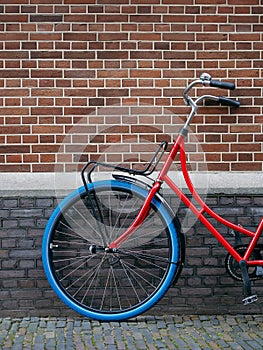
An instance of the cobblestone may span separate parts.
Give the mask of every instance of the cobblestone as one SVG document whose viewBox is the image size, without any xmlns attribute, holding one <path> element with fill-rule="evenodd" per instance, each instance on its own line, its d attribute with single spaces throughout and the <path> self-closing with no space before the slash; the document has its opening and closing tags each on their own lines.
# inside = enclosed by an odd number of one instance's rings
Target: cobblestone
<svg viewBox="0 0 263 350">
<path fill-rule="evenodd" d="M 151 350 L 162 349 L 198 350 L 219 349 L 236 350 L 240 349 L 251 350 L 263 349 L 263 316 L 259 315 L 215 316 L 198 315 L 176 316 L 168 315 L 166 316 L 142 316 L 126 322 L 118 322 L 102 323 L 82 318 L 39 318 L 35 317 L 15 318 L 0 318 L 0 349 L 5 350 L 25 349 L 40 350 L 68 350 L 94 350 L 128 350 L 147 349 Z"/>
</svg>

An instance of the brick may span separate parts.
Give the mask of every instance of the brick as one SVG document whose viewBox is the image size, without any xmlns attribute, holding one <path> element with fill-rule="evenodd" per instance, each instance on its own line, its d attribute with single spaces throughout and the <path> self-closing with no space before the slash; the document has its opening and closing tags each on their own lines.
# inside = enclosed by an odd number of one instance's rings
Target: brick
<svg viewBox="0 0 263 350">
<path fill-rule="evenodd" d="M 12 210 L 11 213 L 10 217 L 20 217 L 18 218 L 24 217 L 22 218 L 27 217 L 42 216 L 43 214 L 42 210 L 40 209 L 18 209 L 16 210 Z"/>
<path fill-rule="evenodd" d="M 32 115 L 61 115 L 62 113 L 62 108 L 60 107 L 32 107 L 31 110 Z"/>
<path fill-rule="evenodd" d="M 17 145 L 15 146 L 0 146 L 0 153 L 9 154 L 16 153 L 20 153 L 29 152 L 30 148 L 29 146 Z"/>
<path fill-rule="evenodd" d="M 9 270 L 1 271 L 0 272 L 0 278 L 3 279 L 8 278 L 10 279 L 15 278 L 13 279 L 17 278 L 21 278 L 25 277 L 25 271 L 23 270 L 7 269 Z"/>
<path fill-rule="evenodd" d="M 95 71 L 93 70 L 86 70 L 88 69 L 83 70 L 79 69 L 80 70 L 75 70 L 65 71 L 64 74 L 65 78 L 94 78 L 95 76 Z"/>
<path fill-rule="evenodd" d="M 105 23 L 118 23 L 123 22 L 123 23 L 127 22 L 129 16 L 121 14 L 117 14 L 111 15 L 113 14 L 104 15 L 98 14 L 97 17 L 97 22 L 100 23 L 100 22 Z"/>
<path fill-rule="evenodd" d="M 127 41 L 128 39 L 128 33 L 116 33 L 112 32 L 114 33 L 99 33 L 98 36 L 98 40 L 101 41 Z M 132 35 L 131 33 L 131 40 L 133 40 Z"/>
<path fill-rule="evenodd" d="M 50 43 L 53 39 L 53 41 L 58 40 L 60 41 L 61 39 L 61 34 L 57 33 L 31 33 L 31 35 L 30 37 L 32 41 L 39 41 L 44 42 L 48 41 Z"/>
<path fill-rule="evenodd" d="M 28 34 L 26 33 L 16 33 L 18 32 L 14 33 L 10 32 L 11 33 L 1 33 L 1 40 L 4 41 L 23 41 L 28 40 Z"/>
<path fill-rule="evenodd" d="M 95 0 L 64 0 L 64 4 L 66 5 L 71 4 L 69 5 L 76 4 L 81 4 L 79 5 L 88 4 L 95 4 Z"/>
<path fill-rule="evenodd" d="M 30 166 L 28 165 L 22 165 L 16 164 L 12 165 L 8 164 L 9 165 L 0 165 L 0 171 L 3 172 L 29 172 L 30 170 Z"/>
<path fill-rule="evenodd" d="M 62 52 L 56 51 L 31 51 L 31 59 L 61 59 L 62 57 Z"/>
<path fill-rule="evenodd" d="M 86 14 L 85 15 L 81 14 L 73 15 L 74 14 L 70 14 L 68 15 L 64 15 L 64 18 L 65 22 L 78 22 L 87 23 L 91 22 L 91 23 L 95 21 L 95 17 L 94 15 Z"/>
<path fill-rule="evenodd" d="M 205 14 L 207 15 L 198 15 L 197 18 L 197 22 L 204 23 L 227 23 L 228 21 L 228 20 L 227 16 L 223 15 L 218 15 L 212 14 L 214 15 L 209 15 Z"/>
<path fill-rule="evenodd" d="M 254 162 L 248 163 L 247 161 L 245 162 L 238 161 L 240 162 L 236 163 L 235 163 L 231 165 L 231 170 L 234 171 L 262 171 L 262 163 L 260 162 L 256 163 Z"/>
<path fill-rule="evenodd" d="M 3 23 L 7 23 L 11 22 L 9 23 L 20 22 L 27 22 L 28 18 L 28 16 L 26 15 L 20 15 L 14 14 L 16 15 L 11 14 L 8 14 L 4 15 L 0 15 L 0 22 Z"/>
<path fill-rule="evenodd" d="M 32 77 L 35 78 L 61 78 L 62 76 L 62 71 L 58 70 L 42 69 L 43 70 L 38 69 L 40 70 L 33 70 L 31 73 Z"/>
<path fill-rule="evenodd" d="M 79 33 L 75 32 L 77 33 L 64 33 L 63 36 L 63 40 L 66 41 L 95 41 L 96 39 L 96 34 L 94 33 Z"/>
<path fill-rule="evenodd" d="M 99 97 L 109 97 L 124 96 L 128 96 L 128 89 L 110 89 L 112 90 L 104 89 L 99 89 L 98 94 Z"/>
<path fill-rule="evenodd" d="M 82 50 L 83 51 L 65 51 L 64 54 L 64 58 L 67 59 L 94 59 L 95 57 L 95 52 Z"/>
<path fill-rule="evenodd" d="M 31 14 L 30 17 L 30 22 L 41 22 L 39 23 L 48 22 L 62 22 L 63 16 L 61 15 L 39 15 L 41 14 L 36 15 Z"/>
<path fill-rule="evenodd" d="M 172 14 L 174 15 L 164 15 L 163 18 L 163 22 L 166 23 L 166 22 L 171 23 L 182 23 L 180 22 L 186 23 L 190 23 L 194 22 L 194 17 L 193 15 L 189 15 L 183 14 L 185 15 L 175 14 L 177 15 Z"/>
<path fill-rule="evenodd" d="M 128 59 L 128 52 L 126 51 L 99 51 L 97 54 L 98 59 L 109 59 L 107 60 L 114 59 Z"/>
<path fill-rule="evenodd" d="M 0 77 L 3 78 L 28 78 L 29 76 L 29 70 L 11 70 L 5 69 L 7 70 L 0 70 Z"/>
<path fill-rule="evenodd" d="M 52 89 L 46 88 L 42 89 L 38 88 L 37 89 L 33 88 L 31 90 L 31 96 L 50 96 L 55 97 L 64 95 L 63 94 L 63 90 L 61 89 Z"/>
<path fill-rule="evenodd" d="M 72 108 L 74 107 L 65 107 L 64 111 L 65 115 L 86 115 L 90 114 L 95 111 L 94 110 L 93 108 L 85 107 L 78 107 Z"/>
</svg>

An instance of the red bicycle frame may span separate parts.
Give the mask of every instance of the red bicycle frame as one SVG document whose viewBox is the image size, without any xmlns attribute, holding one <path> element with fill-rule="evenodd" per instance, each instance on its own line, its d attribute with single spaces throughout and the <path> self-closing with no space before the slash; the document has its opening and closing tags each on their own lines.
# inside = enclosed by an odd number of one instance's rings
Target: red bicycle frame
<svg viewBox="0 0 263 350">
<path fill-rule="evenodd" d="M 163 166 L 140 211 L 137 217 L 128 229 L 118 238 L 109 245 L 109 249 L 118 249 L 136 230 L 142 223 L 147 216 L 150 208 L 150 204 L 154 196 L 164 182 L 168 185 L 183 202 L 225 248 L 236 260 L 237 262 L 246 261 L 248 267 L 258 265 L 263 266 L 263 260 L 249 260 L 263 230 L 263 216 L 255 232 L 253 232 L 224 219 L 205 204 L 195 189 L 190 178 L 187 167 L 184 145 L 184 140 L 188 130 L 184 127 L 175 141 L 166 161 Z M 207 214 L 222 224 L 238 232 L 251 237 L 251 240 L 245 253 L 242 257 L 236 250 L 211 223 L 203 214 Z M 167 175 L 171 165 L 178 153 L 180 153 L 180 161 L 184 178 L 189 190 L 201 209 L 194 205 L 189 199 Z"/>
</svg>

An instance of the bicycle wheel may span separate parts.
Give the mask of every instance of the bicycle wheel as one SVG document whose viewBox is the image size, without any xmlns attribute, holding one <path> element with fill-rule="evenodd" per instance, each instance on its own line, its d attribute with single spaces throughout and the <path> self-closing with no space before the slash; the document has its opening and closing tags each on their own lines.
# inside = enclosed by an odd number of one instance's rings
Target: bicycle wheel
<svg viewBox="0 0 263 350">
<path fill-rule="evenodd" d="M 127 229 L 136 216 L 147 194 L 147 190 L 136 185 L 123 181 L 110 180 L 96 182 L 88 185 L 88 194 L 83 186 L 65 198 L 53 213 L 46 227 L 43 239 L 42 258 L 45 272 L 52 287 L 64 303 L 77 312 L 87 317 L 103 321 L 118 321 L 134 317 L 144 312 L 154 305 L 166 292 L 176 276 L 180 271 L 181 252 L 180 235 L 169 209 L 156 195 L 152 201 L 151 208 L 148 216 L 143 223 L 125 243 L 115 252 L 108 252 L 105 248 Z"/>
</svg>

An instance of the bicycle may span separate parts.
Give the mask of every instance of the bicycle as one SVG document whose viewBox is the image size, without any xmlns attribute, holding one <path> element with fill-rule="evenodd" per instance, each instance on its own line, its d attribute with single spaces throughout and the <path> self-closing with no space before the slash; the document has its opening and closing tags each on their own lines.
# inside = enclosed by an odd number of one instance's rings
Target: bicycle
<svg viewBox="0 0 263 350">
<path fill-rule="evenodd" d="M 191 109 L 189 114 L 155 180 L 149 185 L 148 181 L 138 180 L 136 174 L 149 179 L 167 148 L 167 142 L 162 142 L 144 170 L 137 170 L 94 161 L 88 162 L 81 171 L 83 186 L 70 194 L 60 203 L 51 216 L 44 232 L 42 252 L 43 266 L 50 285 L 63 302 L 72 309 L 84 316 L 101 321 L 119 321 L 135 317 L 148 310 L 160 300 L 171 286 L 178 280 L 184 264 L 185 250 L 185 242 L 178 218 L 159 191 L 164 183 L 168 186 L 208 229 L 227 251 L 226 268 L 231 277 L 239 281 L 243 281 L 245 294 L 243 301 L 245 305 L 257 301 L 257 296 L 252 294 L 250 281 L 263 278 L 262 270 L 263 264 L 261 253 L 263 245 L 258 242 L 263 229 L 263 217 L 254 232 L 224 219 L 207 206 L 198 194 L 192 183 L 187 169 L 184 143 L 191 123 L 201 103 L 206 100 L 215 101 L 222 105 L 239 108 L 239 101 L 231 98 L 209 95 L 193 98 L 189 93 L 192 88 L 198 85 L 231 90 L 236 89 L 233 83 L 213 80 L 209 74 L 203 73 L 200 78 L 190 83 L 183 92 L 184 101 Z M 179 154 L 182 171 L 186 184 L 197 204 L 195 205 L 168 176 L 168 172 L 177 154 Z M 213 225 L 207 216 L 235 231 L 237 244 L 232 246 Z M 100 165 L 118 171 L 118 173 L 112 172 L 112 179 L 92 182 L 92 174 Z M 251 239 L 248 245 L 239 244 L 241 234 Z"/>
</svg>

